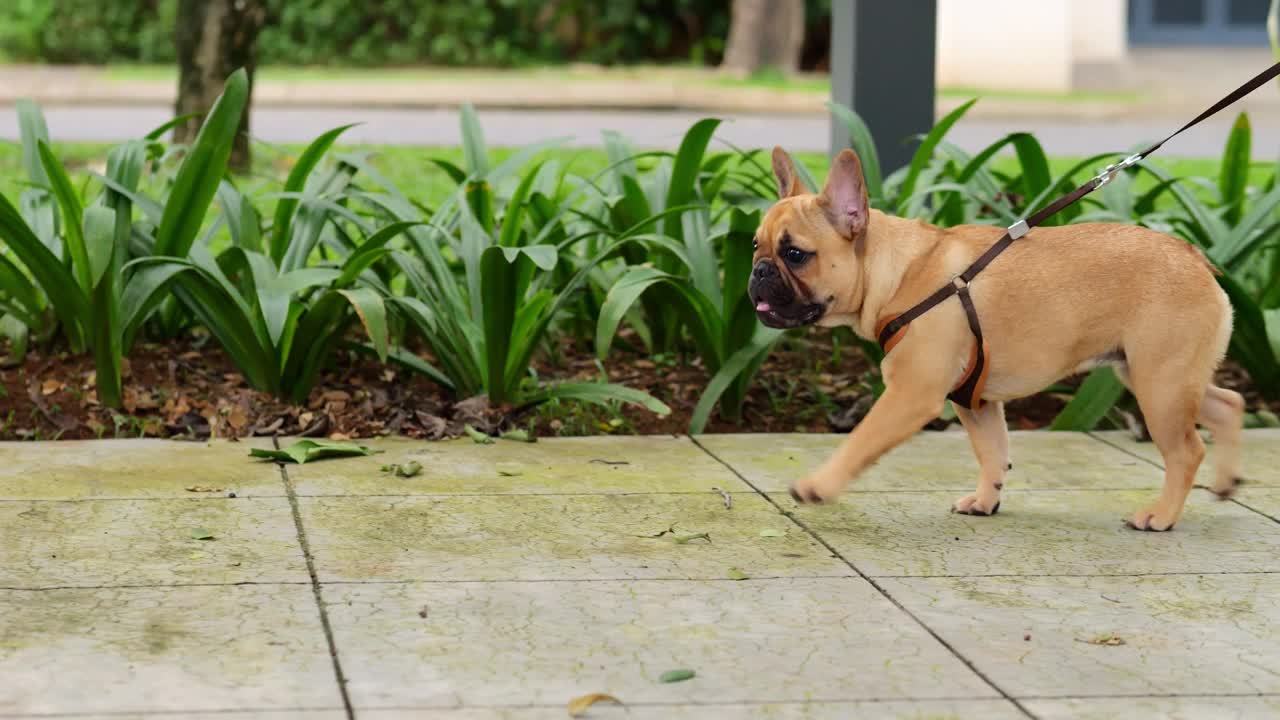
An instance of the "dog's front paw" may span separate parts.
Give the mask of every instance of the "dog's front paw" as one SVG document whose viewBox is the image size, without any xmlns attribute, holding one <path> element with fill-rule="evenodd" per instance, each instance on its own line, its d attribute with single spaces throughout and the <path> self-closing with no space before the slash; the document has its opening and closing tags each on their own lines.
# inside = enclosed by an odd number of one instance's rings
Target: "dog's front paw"
<svg viewBox="0 0 1280 720">
<path fill-rule="evenodd" d="M 1126 523 L 1127 527 L 1138 530 L 1160 532 L 1171 530 L 1178 519 L 1178 513 L 1169 511 L 1157 504 L 1137 511 Z"/>
<path fill-rule="evenodd" d="M 837 498 L 843 491 L 845 484 L 840 478 L 824 471 L 821 471 L 793 483 L 790 488 L 790 496 L 799 503 L 820 503 L 829 502 Z"/>
<path fill-rule="evenodd" d="M 952 513 L 982 516 L 988 516 L 995 515 L 1000 509 L 1000 498 L 999 491 L 992 490 L 985 492 L 981 490 L 963 497 L 954 502 L 951 509 Z"/>
</svg>

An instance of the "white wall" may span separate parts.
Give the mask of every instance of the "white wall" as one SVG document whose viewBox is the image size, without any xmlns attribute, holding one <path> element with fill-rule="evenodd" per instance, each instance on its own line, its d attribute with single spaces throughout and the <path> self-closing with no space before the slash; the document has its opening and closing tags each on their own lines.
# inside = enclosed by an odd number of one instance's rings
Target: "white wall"
<svg viewBox="0 0 1280 720">
<path fill-rule="evenodd" d="M 1126 0 L 938 0 L 937 43 L 937 82 L 942 86 L 1003 90 L 1063 92 L 1071 90 L 1073 64 L 1078 61 L 1121 60 L 1126 48 Z"/>
<path fill-rule="evenodd" d="M 1125 0 L 1072 0 L 1071 4 L 1071 33 L 1073 57 L 1076 62 L 1115 62 L 1123 59 L 1127 49 L 1127 4 Z"/>
</svg>

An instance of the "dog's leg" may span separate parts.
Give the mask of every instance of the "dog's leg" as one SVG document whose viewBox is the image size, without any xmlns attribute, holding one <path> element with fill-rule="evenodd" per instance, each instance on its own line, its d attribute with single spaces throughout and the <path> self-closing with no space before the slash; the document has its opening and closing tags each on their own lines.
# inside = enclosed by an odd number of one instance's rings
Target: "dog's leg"
<svg viewBox="0 0 1280 720">
<path fill-rule="evenodd" d="M 1137 511 L 1127 523 L 1138 530 L 1164 531 L 1171 529 L 1179 518 L 1193 484 L 1196 473 L 1206 450 L 1195 425 L 1206 389 L 1188 377 L 1196 375 L 1184 365 L 1176 362 L 1151 363 L 1152 371 L 1136 372 L 1131 358 L 1129 378 L 1153 439 L 1161 453 L 1165 468 L 1165 481 L 1160 497 L 1155 504 Z"/>
<path fill-rule="evenodd" d="M 1215 482 L 1210 489 L 1222 499 L 1230 498 L 1241 481 L 1241 444 L 1243 417 L 1245 406 L 1243 398 L 1237 392 L 1210 385 L 1201 403 L 1198 422 L 1212 432 L 1215 446 Z"/>
<path fill-rule="evenodd" d="M 819 470 L 792 485 L 790 495 L 799 502 L 823 502 L 835 499 L 847 485 L 885 453 L 908 439 L 941 413 L 946 394 L 958 371 L 953 359 L 959 354 L 940 351 L 937 345 L 927 345 L 922 332 L 920 340 L 909 336 L 882 366 L 886 389 L 865 417 Z"/>
<path fill-rule="evenodd" d="M 958 406 L 955 407 L 956 414 L 965 428 L 980 466 L 980 475 L 976 491 L 957 500 L 952 507 L 953 512 L 974 515 L 994 515 L 999 509 L 1004 477 L 1009 467 L 1009 448 L 1007 427 L 1002 402 L 990 402 L 975 412 Z"/>
</svg>

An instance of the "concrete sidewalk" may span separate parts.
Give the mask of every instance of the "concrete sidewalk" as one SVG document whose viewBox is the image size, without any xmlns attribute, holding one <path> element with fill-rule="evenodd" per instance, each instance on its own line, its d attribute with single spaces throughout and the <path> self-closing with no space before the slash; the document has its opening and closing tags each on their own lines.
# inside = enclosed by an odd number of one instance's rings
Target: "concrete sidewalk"
<svg viewBox="0 0 1280 720">
<path fill-rule="evenodd" d="M 686 718 L 1015 717 L 1275 717 L 1280 705 L 1280 432 L 1255 430 L 1246 435 L 1246 486 L 1237 501 L 1221 502 L 1199 489 L 1174 533 L 1127 531 L 1121 519 L 1155 495 L 1162 479 L 1154 449 L 1117 435 L 1013 434 L 1014 464 L 1001 514 L 988 518 L 948 515 L 949 501 L 972 490 L 976 469 L 963 433 L 921 434 L 885 459 L 836 506 L 796 508 L 784 491 L 789 480 L 820 462 L 839 437 L 790 435 L 561 439 L 522 443 L 376 441 L 381 455 L 284 467 L 248 459 L 249 444 L 118 441 L 0 445 L 0 717 L 344 718 L 561 719 L 571 698 L 603 691 L 627 704 L 594 706 L 584 717 Z M 379 468 L 413 459 L 424 467 L 417 477 L 397 478 Z M 662 683 L 659 676 L 676 668 L 697 672 L 685 682 Z"/>
</svg>

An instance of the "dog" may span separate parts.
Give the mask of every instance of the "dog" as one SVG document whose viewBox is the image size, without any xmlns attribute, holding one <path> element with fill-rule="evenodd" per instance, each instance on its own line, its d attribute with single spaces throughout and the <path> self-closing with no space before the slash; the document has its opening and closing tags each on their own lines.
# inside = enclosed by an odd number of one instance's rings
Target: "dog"
<svg viewBox="0 0 1280 720">
<path fill-rule="evenodd" d="M 1213 432 L 1216 448 L 1215 494 L 1228 498 L 1239 483 L 1244 400 L 1238 393 L 1211 384 L 1232 333 L 1232 307 L 1205 255 L 1189 243 L 1146 228 L 1107 222 L 1036 228 L 1015 241 L 967 286 L 984 339 L 985 381 L 973 409 L 955 407 L 981 468 L 976 491 L 955 501 L 951 511 L 979 516 L 997 513 L 1010 457 L 1003 403 L 1035 393 L 1064 377 L 1108 364 L 1137 399 L 1166 469 L 1162 493 L 1154 504 L 1136 511 L 1127 523 L 1139 530 L 1166 531 L 1178 522 L 1205 451 L 1197 423 Z M 765 213 L 757 232 L 748 294 L 762 323 L 777 328 L 848 326 L 862 338 L 876 339 L 885 320 L 905 311 L 948 284 L 1004 235 L 1003 228 L 973 225 L 944 228 L 871 210 L 859 157 L 845 149 L 834 160 L 823 191 L 815 194 L 804 191 L 788 154 L 776 147 L 771 155 L 780 200 Z M 911 437 L 942 412 L 946 397 L 974 367 L 976 337 L 961 302 L 953 295 L 909 323 L 890 346 L 881 366 L 885 390 L 859 425 L 822 466 L 790 487 L 798 502 L 830 502 L 882 455 Z"/>
</svg>

